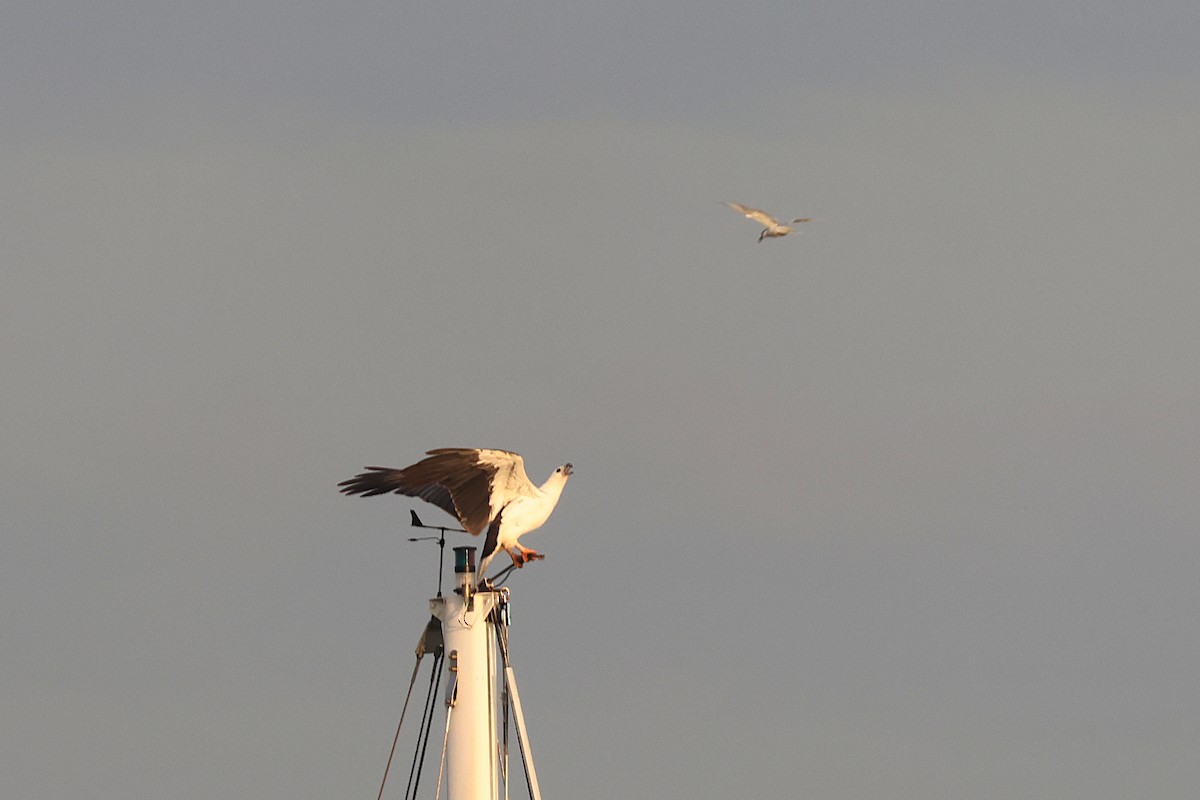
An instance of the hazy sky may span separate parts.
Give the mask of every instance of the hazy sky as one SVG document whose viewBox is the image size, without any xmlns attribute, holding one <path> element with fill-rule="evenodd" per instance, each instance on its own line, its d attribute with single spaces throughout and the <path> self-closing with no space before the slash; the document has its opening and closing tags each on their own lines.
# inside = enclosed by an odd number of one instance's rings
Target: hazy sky
<svg viewBox="0 0 1200 800">
<path fill-rule="evenodd" d="M 434 446 L 496 446 L 521 451 L 536 482 L 567 460 L 577 468 L 549 525 L 524 541 L 549 556 L 514 577 L 512 652 L 546 797 L 806 797 L 840 800 L 1192 798 L 1200 781 L 1200 227 L 1200 7 L 1193 2 L 850 2 L 832 4 L 224 3 L 25 4 L 7 11 L 0 32 L 2 208 L 0 566 L 0 796 L 19 798 L 374 798 L 436 581 L 437 547 L 406 542 L 409 507 L 432 521 L 450 518 L 406 498 L 346 499 L 335 486 L 370 463 L 403 467 Z M 821 220 L 788 238 L 765 242 L 723 200 Z"/>
</svg>

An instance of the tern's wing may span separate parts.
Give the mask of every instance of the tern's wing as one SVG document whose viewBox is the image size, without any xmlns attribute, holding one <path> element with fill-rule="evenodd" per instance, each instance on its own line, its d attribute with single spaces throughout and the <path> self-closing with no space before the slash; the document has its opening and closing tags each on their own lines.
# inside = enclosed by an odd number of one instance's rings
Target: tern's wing
<svg viewBox="0 0 1200 800">
<path fill-rule="evenodd" d="M 727 205 L 736 211 L 768 228 L 777 227 L 779 224 L 777 220 L 762 210 L 727 201 Z"/>
</svg>

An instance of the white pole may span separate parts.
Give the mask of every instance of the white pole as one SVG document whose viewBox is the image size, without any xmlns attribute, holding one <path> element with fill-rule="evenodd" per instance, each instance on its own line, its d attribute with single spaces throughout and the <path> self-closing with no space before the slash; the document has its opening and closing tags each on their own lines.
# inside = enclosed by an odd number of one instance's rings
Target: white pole
<svg viewBox="0 0 1200 800">
<path fill-rule="evenodd" d="M 530 744 L 519 694 L 516 683 L 515 673 L 511 666 L 505 666 L 505 679 L 511 696 L 523 762 L 527 771 L 527 779 L 533 800 L 541 800 L 540 786 L 532 757 Z"/>
<path fill-rule="evenodd" d="M 449 596 L 430 600 L 431 612 L 441 621 L 446 659 L 448 692 L 446 702 L 453 705 L 446 745 L 448 800 L 496 800 L 498 788 L 495 761 L 495 719 L 493 711 L 493 695 L 495 659 L 492 651 L 494 639 L 487 618 L 496 604 L 496 594 L 492 592 L 474 593 L 474 548 L 455 547 L 456 590 Z"/>
</svg>

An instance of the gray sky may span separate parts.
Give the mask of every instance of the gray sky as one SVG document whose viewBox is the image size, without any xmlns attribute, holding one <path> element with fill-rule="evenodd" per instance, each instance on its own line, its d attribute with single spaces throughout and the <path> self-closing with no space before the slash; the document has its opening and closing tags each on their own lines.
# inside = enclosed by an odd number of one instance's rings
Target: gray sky
<svg viewBox="0 0 1200 800">
<path fill-rule="evenodd" d="M 561 797 L 1081 798 L 1191 798 L 1200 780 L 1200 573 L 1199 150 L 1200 6 L 1183 2 L 1115 3 L 562 4 L 133 3 L 88 9 L 41 3 L 8 11 L 0 42 L 3 291 L 0 295 L 1 540 L 0 794 L 6 797 L 371 798 L 377 789 L 436 576 L 436 547 L 408 543 L 407 508 L 449 519 L 404 498 L 345 499 L 335 485 L 368 464 L 403 466 L 438 445 L 518 449 L 538 482 L 568 459 L 577 470 L 547 528 L 525 540 L 549 557 L 514 577 L 513 652 L 544 792 Z M 722 205 L 724 199 L 820 220 L 797 235 L 756 245 L 757 228 Z"/>
</svg>

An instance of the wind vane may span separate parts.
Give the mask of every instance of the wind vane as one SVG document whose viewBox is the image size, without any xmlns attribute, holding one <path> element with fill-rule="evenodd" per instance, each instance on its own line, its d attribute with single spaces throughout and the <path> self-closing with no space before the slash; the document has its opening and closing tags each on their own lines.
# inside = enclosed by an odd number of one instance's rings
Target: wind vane
<svg viewBox="0 0 1200 800">
<path fill-rule="evenodd" d="M 437 541 L 439 546 L 438 592 L 437 596 L 442 598 L 442 574 L 444 570 L 444 559 L 445 535 L 446 531 L 466 532 L 463 528 L 427 525 L 423 523 L 415 511 L 410 509 L 411 525 L 415 527 L 437 530 L 441 532 L 439 536 L 410 537 L 407 541 L 414 542 L 430 540 Z"/>
</svg>

